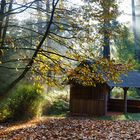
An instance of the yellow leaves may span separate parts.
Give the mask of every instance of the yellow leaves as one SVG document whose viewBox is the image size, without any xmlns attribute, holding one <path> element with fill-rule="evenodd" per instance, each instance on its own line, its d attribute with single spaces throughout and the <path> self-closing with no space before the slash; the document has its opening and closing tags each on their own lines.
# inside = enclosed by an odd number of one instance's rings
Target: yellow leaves
<svg viewBox="0 0 140 140">
<path fill-rule="evenodd" d="M 64 26 L 62 25 L 60 25 L 60 27 L 59 31 L 62 32 L 64 31 Z"/>
<path fill-rule="evenodd" d="M 37 88 L 35 88 L 37 93 L 40 94 L 42 93 L 43 87 L 39 82 L 37 84 L 35 81 L 34 86 Z"/>
<path fill-rule="evenodd" d="M 60 60 L 61 58 L 61 57 L 57 55 L 52 53 L 51 55 L 50 53 L 50 57 L 54 60 Z"/>
<path fill-rule="evenodd" d="M 55 60 L 53 61 L 57 60 L 61 60 L 63 58 L 59 56 L 58 52 L 50 48 L 47 50 L 49 51 L 49 55 L 50 59 Z"/>
<path fill-rule="evenodd" d="M 35 82 L 41 82 L 46 81 L 47 85 L 51 86 L 55 86 L 56 85 L 61 86 L 64 80 L 65 81 L 74 81 L 80 84 L 86 85 L 89 86 L 95 86 L 96 83 L 103 83 L 107 81 L 112 80 L 115 82 L 120 80 L 119 78 L 120 74 L 124 74 L 129 68 L 130 67 L 126 64 L 120 65 L 122 64 L 117 64 L 114 60 L 110 60 L 103 58 L 96 58 L 96 60 L 90 61 L 84 61 L 87 59 L 84 59 L 83 55 L 77 53 L 79 52 L 74 53 L 76 52 L 74 51 L 68 51 L 67 54 L 69 54 L 69 57 L 79 61 L 80 62 L 79 66 L 74 66 L 73 64 L 75 63 L 69 63 L 71 62 L 67 61 L 56 55 L 57 52 L 50 49 L 51 50 L 47 50 L 50 52 L 49 55 L 46 53 L 47 56 L 45 56 L 41 54 L 39 54 L 35 62 L 34 66 L 35 70 L 34 75 L 36 75 L 34 79 L 37 81 Z M 68 77 L 65 76 L 67 75 Z M 37 70 L 37 74 L 36 72 Z"/>
<path fill-rule="evenodd" d="M 69 73 L 69 79 L 73 81 L 74 82 L 85 85 L 89 86 L 93 86 L 97 83 L 103 83 L 109 81 L 119 82 L 121 81 L 120 76 L 120 74 L 125 74 L 129 69 L 129 68 L 128 64 L 116 64 L 114 60 L 110 60 L 112 61 L 102 58 L 95 61 L 94 60 L 92 61 L 87 62 L 85 61 L 83 62 L 73 70 L 72 70 L 70 75 Z"/>
<path fill-rule="evenodd" d="M 54 70 L 57 74 L 58 73 L 62 70 L 61 69 L 59 65 L 55 65 Z"/>
<path fill-rule="evenodd" d="M 60 21 L 60 16 L 58 14 L 56 17 L 57 21 Z"/>
</svg>

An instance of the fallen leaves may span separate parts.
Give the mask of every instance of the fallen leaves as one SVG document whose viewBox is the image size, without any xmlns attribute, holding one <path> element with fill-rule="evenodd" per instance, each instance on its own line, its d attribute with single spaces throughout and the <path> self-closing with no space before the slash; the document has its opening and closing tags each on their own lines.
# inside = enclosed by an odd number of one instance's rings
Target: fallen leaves
<svg viewBox="0 0 140 140">
<path fill-rule="evenodd" d="M 82 118 L 49 118 L 45 119 L 32 122 L 29 122 L 12 126 L 4 126 L 0 125 L 0 140 L 6 140 L 4 139 L 11 140 L 40 140 L 118 140 L 122 139 L 127 140 L 129 139 L 134 140 L 139 140 L 140 138 L 140 122 L 138 121 L 115 121 L 97 120 Z"/>
</svg>

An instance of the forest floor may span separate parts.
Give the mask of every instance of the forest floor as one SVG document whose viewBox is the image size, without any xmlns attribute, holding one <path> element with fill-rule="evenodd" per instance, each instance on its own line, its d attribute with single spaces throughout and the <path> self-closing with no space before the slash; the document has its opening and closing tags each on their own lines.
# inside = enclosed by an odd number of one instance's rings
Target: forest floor
<svg viewBox="0 0 140 140">
<path fill-rule="evenodd" d="M 74 118 L 48 117 L 44 117 L 46 118 L 34 119 L 35 120 L 19 123 L 13 124 L 7 125 L 9 124 L 0 124 L 0 140 L 95 140 L 93 139 L 100 140 L 119 140 L 123 139 L 128 140 L 128 139 L 135 140 L 140 140 L 140 121 L 124 121 L 100 120 L 88 118 Z"/>
</svg>

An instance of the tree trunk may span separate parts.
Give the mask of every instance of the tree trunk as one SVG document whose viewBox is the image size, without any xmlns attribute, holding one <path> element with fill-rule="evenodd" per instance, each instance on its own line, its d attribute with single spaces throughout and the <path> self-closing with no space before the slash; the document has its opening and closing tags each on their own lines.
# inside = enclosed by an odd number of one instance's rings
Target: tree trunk
<svg viewBox="0 0 140 140">
<path fill-rule="evenodd" d="M 109 19 L 104 19 L 103 32 L 103 38 L 104 38 L 103 42 L 104 40 L 103 45 L 103 57 L 109 59 L 110 61 L 110 35 L 109 31 L 110 23 Z M 105 7 L 103 9 L 104 13 L 108 14 L 109 16 L 109 9 Z"/>
<path fill-rule="evenodd" d="M 135 57 L 138 62 L 140 62 L 140 51 L 138 43 L 138 38 L 136 28 L 136 17 L 135 4 L 135 0 L 132 0 L 132 23 L 134 38 L 134 43 L 135 53 Z"/>
</svg>

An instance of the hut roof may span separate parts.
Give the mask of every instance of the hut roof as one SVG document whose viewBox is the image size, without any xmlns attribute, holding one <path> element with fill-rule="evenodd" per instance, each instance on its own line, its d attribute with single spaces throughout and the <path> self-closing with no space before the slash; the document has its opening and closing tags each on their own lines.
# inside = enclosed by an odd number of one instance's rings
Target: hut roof
<svg viewBox="0 0 140 140">
<path fill-rule="evenodd" d="M 115 83 L 111 81 L 110 81 L 106 83 L 111 87 L 129 87 L 140 88 L 140 73 L 137 71 L 131 71 L 126 74 L 128 75 L 121 75 L 122 82 L 120 83 Z"/>
</svg>

